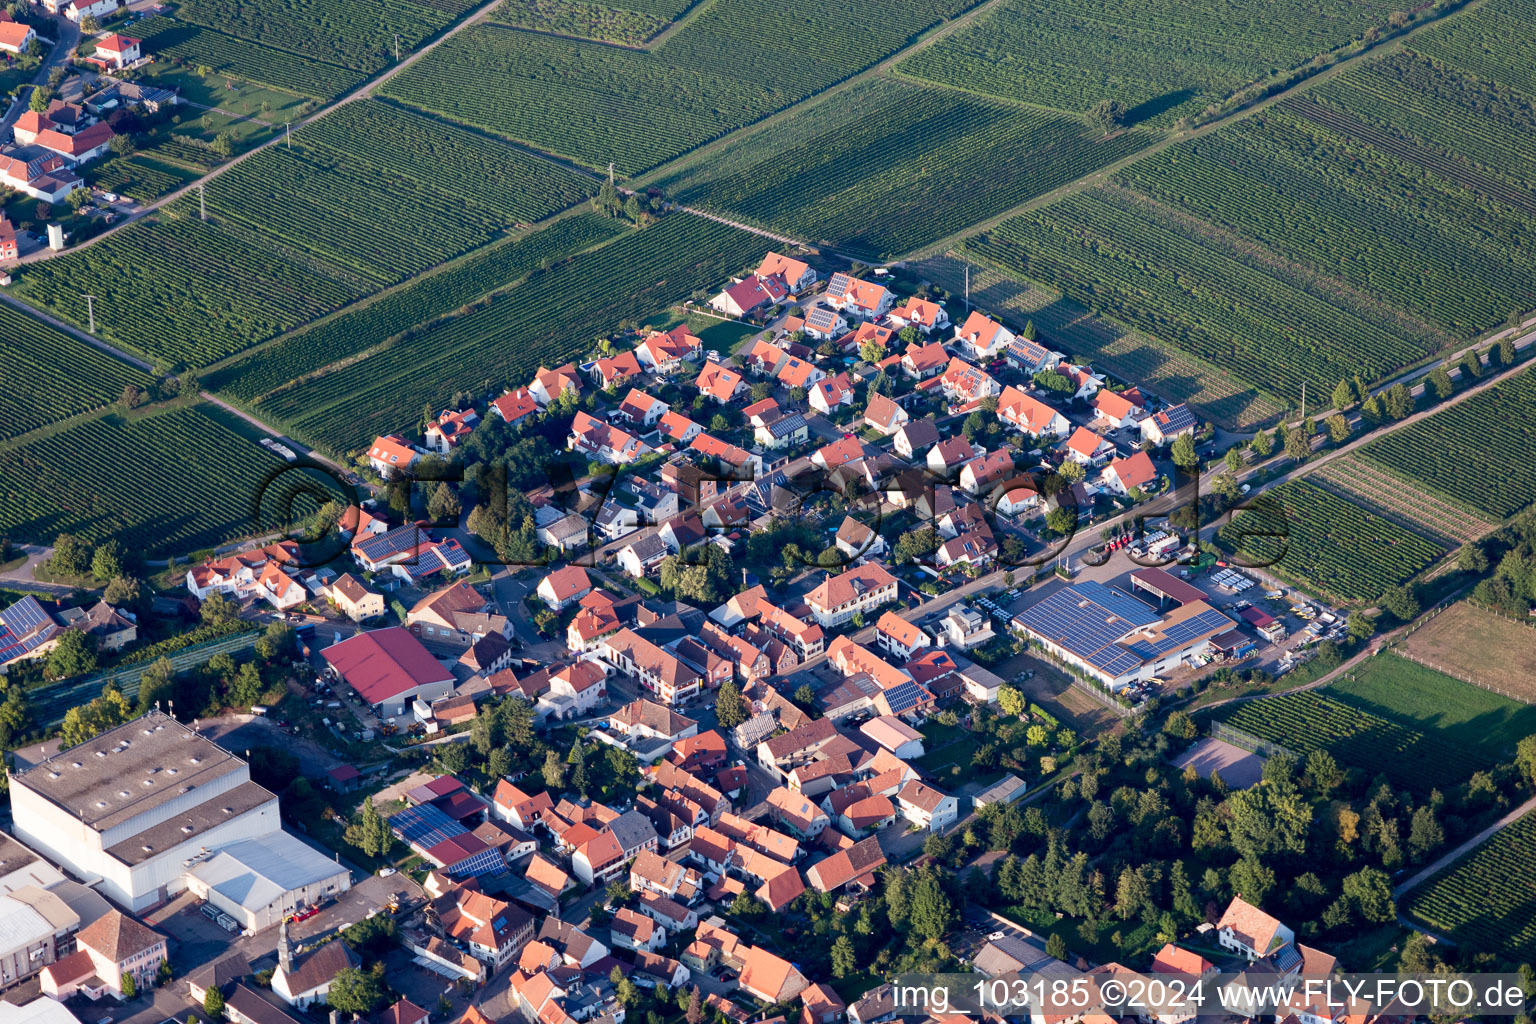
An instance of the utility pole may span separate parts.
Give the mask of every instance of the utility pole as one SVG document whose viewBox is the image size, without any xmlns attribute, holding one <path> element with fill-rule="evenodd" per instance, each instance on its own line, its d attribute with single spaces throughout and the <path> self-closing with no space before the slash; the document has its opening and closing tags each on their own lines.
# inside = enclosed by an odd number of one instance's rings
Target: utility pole
<svg viewBox="0 0 1536 1024">
<path fill-rule="evenodd" d="M 399 62 L 400 58 L 400 51 L 399 34 L 394 32 L 395 56 L 396 61 Z"/>
<path fill-rule="evenodd" d="M 965 301 L 967 315 L 970 311 L 969 302 L 969 265 L 967 261 L 965 268 Z"/>
<path fill-rule="evenodd" d="M 1301 387 L 1301 417 L 1304 422 L 1306 418 L 1306 387 L 1305 382 L 1302 382 Z"/>
<path fill-rule="evenodd" d="M 285 141 L 288 149 L 291 151 L 291 143 L 290 122 L 285 121 Z"/>
<path fill-rule="evenodd" d="M 199 194 L 200 216 L 203 222 L 207 221 L 205 196 L 206 190 L 205 183 L 199 182 Z"/>
<path fill-rule="evenodd" d="M 94 335 L 94 321 L 93 302 L 94 296 L 89 294 L 82 296 L 86 299 L 88 308 L 88 332 Z"/>
</svg>

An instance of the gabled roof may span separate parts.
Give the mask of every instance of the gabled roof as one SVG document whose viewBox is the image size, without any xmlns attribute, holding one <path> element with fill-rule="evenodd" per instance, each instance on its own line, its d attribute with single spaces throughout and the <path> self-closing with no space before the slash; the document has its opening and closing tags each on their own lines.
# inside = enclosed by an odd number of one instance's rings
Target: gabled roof
<svg viewBox="0 0 1536 1024">
<path fill-rule="evenodd" d="M 1157 474 L 1154 465 L 1146 452 L 1137 452 L 1127 458 L 1117 458 L 1112 461 L 1106 471 L 1113 470 L 1126 488 L 1144 488 L 1157 478 Z"/>
<path fill-rule="evenodd" d="M 121 963 L 140 953 L 150 950 L 167 941 L 161 934 L 117 910 L 113 909 L 77 932 L 76 939 L 78 946 L 89 948 L 114 963 Z"/>
<path fill-rule="evenodd" d="M 806 876 L 813 887 L 822 892 L 832 892 L 853 881 L 868 878 L 872 879 L 875 871 L 886 863 L 886 859 L 879 845 L 878 837 L 872 836 L 830 856 L 807 869 Z"/>
<path fill-rule="evenodd" d="M 592 589 L 592 583 L 583 567 L 576 565 L 567 565 L 547 575 L 539 589 L 543 590 L 546 583 L 555 600 L 563 602 L 578 594 Z"/>
<path fill-rule="evenodd" d="M 1231 929 L 1235 938 L 1261 955 L 1268 953 L 1281 926 L 1281 921 L 1235 895 L 1217 924 L 1218 931 Z"/>
<path fill-rule="evenodd" d="M 756 273 L 761 277 L 780 276 L 791 288 L 810 269 L 806 263 L 775 252 L 768 252 Z"/>
<path fill-rule="evenodd" d="M 419 455 L 405 439 L 397 435 L 385 435 L 376 438 L 369 450 L 369 458 L 395 466 L 409 466 Z"/>
<path fill-rule="evenodd" d="M 1064 444 L 1066 448 L 1086 457 L 1091 457 L 1105 442 L 1104 438 L 1086 427 L 1078 427 Z"/>
<path fill-rule="evenodd" d="M 827 294 L 831 297 L 866 310 L 875 310 L 887 295 L 887 289 L 875 283 L 862 281 L 845 274 L 839 273 L 833 275 L 827 289 Z"/>
<path fill-rule="evenodd" d="M 694 382 L 698 389 L 719 401 L 727 401 L 745 384 L 740 374 L 717 363 L 708 362 Z"/>
<path fill-rule="evenodd" d="M 870 397 L 866 409 L 865 420 L 887 430 L 893 429 L 906 415 L 905 411 L 895 402 L 884 394 L 876 393 Z"/>
<path fill-rule="evenodd" d="M 1119 420 L 1129 415 L 1138 406 L 1121 395 L 1106 389 L 1101 389 L 1095 395 L 1091 403 L 1094 409 L 1108 418 Z"/>
<path fill-rule="evenodd" d="M 896 584 L 896 578 L 878 564 L 870 563 L 853 567 L 822 582 L 806 596 L 807 603 L 813 608 L 831 609 L 847 603 L 866 593 Z"/>
<path fill-rule="evenodd" d="M 941 342 L 935 341 L 919 346 L 909 346 L 903 356 L 903 364 L 908 366 L 915 372 L 924 372 L 936 370 L 947 365 L 950 357 Z"/>
<path fill-rule="evenodd" d="M 325 659 L 367 703 L 376 705 L 416 688 L 453 680 L 452 673 L 441 665 L 409 631 L 401 627 L 361 632 L 320 652 Z"/>
<path fill-rule="evenodd" d="M 969 341 L 975 348 L 990 348 L 999 331 L 1005 330 L 1001 324 L 979 312 L 973 310 L 964 323 L 957 331 L 956 337 Z"/>
<path fill-rule="evenodd" d="M 1010 385 L 999 396 L 997 414 L 1001 419 L 1033 434 L 1039 434 L 1045 431 L 1056 417 L 1060 414 L 1058 410 Z"/>
<path fill-rule="evenodd" d="M 932 301 L 913 296 L 901 307 L 892 311 L 891 316 L 930 328 L 934 327 L 943 311 L 942 307 Z"/>
</svg>

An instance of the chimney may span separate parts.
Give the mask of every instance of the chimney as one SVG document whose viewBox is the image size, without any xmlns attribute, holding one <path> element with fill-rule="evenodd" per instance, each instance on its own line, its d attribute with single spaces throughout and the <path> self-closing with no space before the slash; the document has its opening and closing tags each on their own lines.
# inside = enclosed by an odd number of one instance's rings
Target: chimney
<svg viewBox="0 0 1536 1024">
<path fill-rule="evenodd" d="M 288 923 L 286 917 L 280 924 L 278 947 L 279 965 L 285 976 L 292 973 L 292 955 L 288 932 Z M 337 1024 L 334 1020 L 330 1024 Z"/>
</svg>

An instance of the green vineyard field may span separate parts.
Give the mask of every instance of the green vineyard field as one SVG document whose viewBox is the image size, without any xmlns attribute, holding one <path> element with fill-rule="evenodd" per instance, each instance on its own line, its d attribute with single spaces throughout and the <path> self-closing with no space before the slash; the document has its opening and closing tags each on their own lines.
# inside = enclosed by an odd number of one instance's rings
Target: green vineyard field
<svg viewBox="0 0 1536 1024">
<path fill-rule="evenodd" d="M 952 234 L 1131 153 L 1149 140 L 1132 132 L 1108 139 L 1085 129 L 1080 121 L 1006 103 L 890 79 L 873 79 L 801 111 L 796 116 L 710 154 L 697 164 L 655 182 L 667 195 L 685 203 L 723 211 L 872 257 L 888 258 Z"/>
<path fill-rule="evenodd" d="M 179 407 L 126 421 L 113 415 L 89 421 L 56 434 L 0 452 L 0 527 L 14 538 L 50 542 L 58 532 L 70 531 L 95 542 L 114 536 L 128 549 L 150 554 L 182 553 L 216 544 L 253 530 L 252 505 L 266 476 L 284 465 L 282 460 L 213 419 L 199 407 Z"/>
<path fill-rule="evenodd" d="M 1283 556 L 1268 571 L 1337 599 L 1372 602 L 1387 590 L 1403 584 L 1443 555 L 1446 549 L 1305 480 L 1294 480 L 1265 495 L 1265 500 L 1284 507 L 1284 539 L 1256 535 L 1258 521 L 1267 529 L 1275 519 L 1267 511 L 1243 514 L 1222 527 L 1217 534 L 1218 544 L 1255 561 L 1267 562 L 1277 555 Z"/>
<path fill-rule="evenodd" d="M 126 385 L 148 388 L 150 376 L 7 305 L 0 305 L 0 361 L 14 385 L 0 389 L 0 439 L 13 437 L 68 417 L 119 400 Z"/>
<path fill-rule="evenodd" d="M 1449 787 L 1463 781 L 1484 764 L 1478 759 L 1469 759 L 1462 748 L 1435 737 L 1366 712 L 1314 691 L 1304 691 L 1248 702 L 1226 720 L 1227 724 L 1261 739 L 1280 744 L 1302 758 L 1315 749 L 1326 749 L 1343 765 L 1360 769 L 1369 777 L 1384 773 L 1394 785 L 1420 792 Z"/>
<path fill-rule="evenodd" d="M 594 335 L 611 331 L 622 319 L 641 319 L 694 290 L 716 283 L 762 255 L 764 240 L 731 227 L 675 214 L 650 227 L 531 275 L 528 280 L 490 303 L 335 371 L 272 395 L 255 406 L 257 414 L 280 423 L 299 438 L 340 453 L 361 447 L 378 433 L 395 430 L 415 418 L 425 402 L 439 402 L 457 389 L 486 394 L 525 384 L 540 364 L 557 365 L 586 351 Z"/>
<path fill-rule="evenodd" d="M 1006 0 L 974 23 L 898 64 L 899 73 L 947 85 L 1071 111 L 1084 111 L 1103 98 L 1117 98 L 1132 108 L 1131 120 L 1153 119 L 1169 123 L 1280 69 L 1296 67 L 1359 36 L 1367 27 L 1384 24 L 1394 8 L 1387 3 L 1329 0 L 1316 4 L 1283 0 L 1258 7 L 1235 0 L 1203 0 L 1195 5 L 1168 0 L 1047 3 L 1042 0 Z"/>
<path fill-rule="evenodd" d="M 1536 500 L 1536 464 L 1532 463 L 1531 452 L 1536 449 L 1536 373 L 1528 369 L 1430 417 L 1390 433 L 1362 448 L 1362 456 L 1408 482 L 1405 486 L 1422 486 L 1499 521 Z"/>
<path fill-rule="evenodd" d="M 383 87 L 389 97 L 604 170 L 611 161 L 621 173 L 638 174 L 856 74 L 894 52 L 929 27 L 964 10 L 972 0 L 874 2 L 859 0 L 833 8 L 810 0 L 714 0 L 683 28 L 652 52 L 529 33 L 492 24 L 472 25 Z"/>
<path fill-rule="evenodd" d="M 1491 951 L 1510 963 L 1536 961 L 1536 913 L 1532 912 L 1531 878 L 1536 878 L 1536 814 L 1528 814 L 1496 834 L 1414 893 L 1405 908 L 1408 915 L 1466 948 L 1476 952 Z"/>
<path fill-rule="evenodd" d="M 144 51 L 210 67 L 217 72 L 232 75 L 265 85 L 291 90 L 319 99 L 327 99 L 355 89 L 366 77 L 361 72 L 323 63 L 278 50 L 254 46 L 246 41 L 224 33 L 162 17 L 149 17 L 135 23 L 134 31 L 144 42 Z"/>
<path fill-rule="evenodd" d="M 205 385 L 239 400 L 251 400 L 414 327 L 457 311 L 485 295 L 570 254 L 611 239 L 625 230 L 621 222 L 590 214 L 566 218 L 544 230 L 509 244 L 499 244 L 474 253 L 458 265 L 407 286 L 279 342 L 206 377 Z"/>
</svg>

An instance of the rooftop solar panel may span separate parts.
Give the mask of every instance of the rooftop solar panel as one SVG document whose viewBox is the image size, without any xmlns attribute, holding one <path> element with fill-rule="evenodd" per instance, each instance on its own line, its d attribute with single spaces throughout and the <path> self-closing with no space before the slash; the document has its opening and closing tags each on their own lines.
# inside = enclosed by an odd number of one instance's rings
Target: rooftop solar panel
<svg viewBox="0 0 1536 1024">
<path fill-rule="evenodd" d="M 429 848 L 468 831 L 465 827 L 433 805 L 420 805 L 398 813 L 389 819 L 390 828 L 403 842 L 423 848 Z"/>
</svg>

